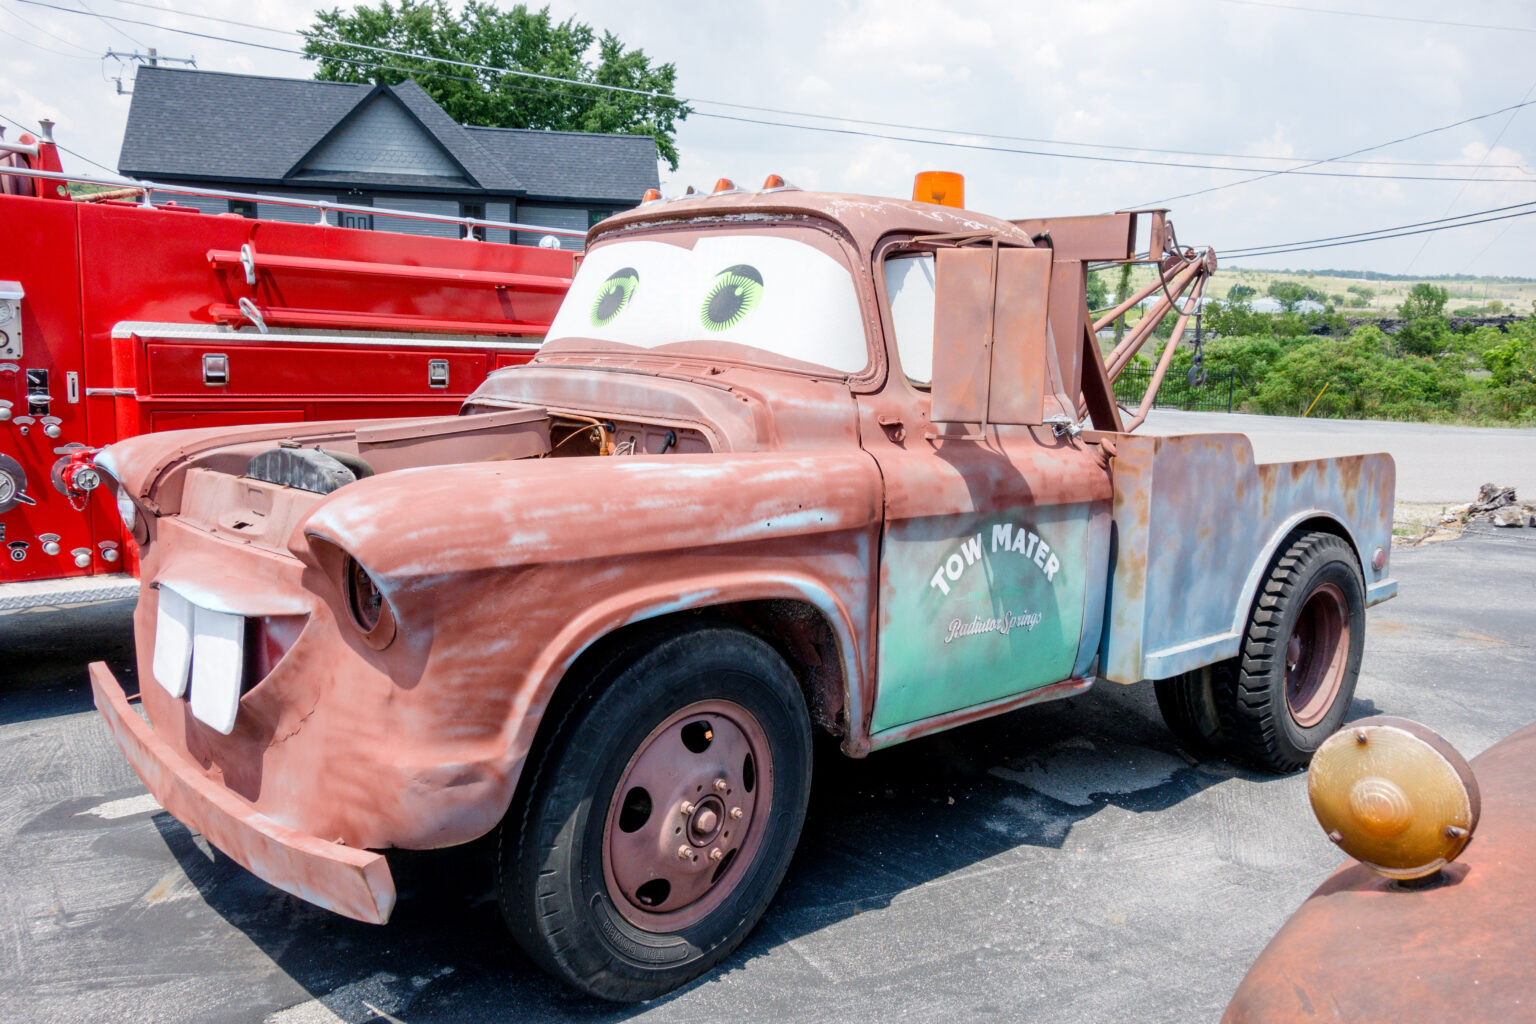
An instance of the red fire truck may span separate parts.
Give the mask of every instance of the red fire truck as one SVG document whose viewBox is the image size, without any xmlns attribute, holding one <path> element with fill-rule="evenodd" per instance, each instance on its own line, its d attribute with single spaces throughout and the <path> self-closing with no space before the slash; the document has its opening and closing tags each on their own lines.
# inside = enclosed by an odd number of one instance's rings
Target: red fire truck
<svg viewBox="0 0 1536 1024">
<path fill-rule="evenodd" d="M 262 201 L 315 207 L 315 224 L 295 224 L 202 213 L 164 198 L 177 190 L 145 184 L 73 196 L 68 183 L 93 180 L 64 174 L 45 125 L 44 135 L 0 144 L 0 610 L 134 595 L 135 558 L 109 494 L 94 495 L 93 450 L 136 434 L 170 429 L 283 421 L 449 413 L 494 369 L 531 359 L 570 282 L 575 254 L 568 250 L 348 229 L 325 223 L 333 204 L 261 196 Z M 375 209 L 404 218 L 458 221 L 471 236 L 492 228 L 522 228 L 549 236 L 573 232 Z M 252 200 L 255 196 L 198 191 L 194 193 Z"/>
</svg>

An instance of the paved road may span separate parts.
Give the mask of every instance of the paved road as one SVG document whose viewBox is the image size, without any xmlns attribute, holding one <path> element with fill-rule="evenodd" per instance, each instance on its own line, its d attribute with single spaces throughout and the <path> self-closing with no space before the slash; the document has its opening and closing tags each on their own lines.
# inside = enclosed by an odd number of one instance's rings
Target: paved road
<svg viewBox="0 0 1536 1024">
<path fill-rule="evenodd" d="M 1239 432 L 1251 436 L 1259 461 L 1277 461 L 1381 451 L 1392 453 L 1398 467 L 1397 496 L 1398 501 L 1455 504 L 1475 500 L 1479 485 L 1490 482 L 1515 487 L 1522 498 L 1536 498 L 1536 429 L 1475 428 L 1375 421 L 1324 420 L 1233 414 L 1154 410 L 1144 429 L 1152 433 Z"/>
<path fill-rule="evenodd" d="M 512 949 L 490 895 L 488 846 L 391 857 L 402 897 L 389 926 L 362 926 L 314 909 L 258 882 L 156 807 L 112 745 L 81 684 L 76 652 L 35 658 L 29 672 L 53 671 L 55 686 L 0 686 L 0 1019 L 11 1023 L 114 1022 L 328 1024 L 386 1019 L 408 1022 L 563 1021 L 926 1021 L 1213 1022 L 1248 964 L 1286 915 L 1339 859 L 1306 810 L 1304 778 L 1257 776 L 1223 760 L 1189 760 L 1159 723 L 1149 687 L 1111 687 L 907 745 L 859 762 L 822 758 L 802 845 L 779 899 L 744 948 L 713 976 L 649 1007 L 620 1008 L 586 1002 L 545 979 Z M 1403 596 L 1373 610 L 1355 716 L 1390 711 L 1437 727 L 1469 756 L 1536 716 L 1532 671 L 1536 537 L 1487 533 L 1394 555 Z M 105 618 L 84 629 L 97 651 L 122 653 L 124 636 Z M 13 616 L 0 621 L 0 650 L 17 651 L 18 630 L 37 629 Z"/>
</svg>

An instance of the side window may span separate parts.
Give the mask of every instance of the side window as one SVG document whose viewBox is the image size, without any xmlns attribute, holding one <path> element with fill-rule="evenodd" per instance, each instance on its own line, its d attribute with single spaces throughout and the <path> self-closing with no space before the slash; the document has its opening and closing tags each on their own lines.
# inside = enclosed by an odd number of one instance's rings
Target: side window
<svg viewBox="0 0 1536 1024">
<path fill-rule="evenodd" d="M 899 359 L 905 376 L 914 385 L 926 387 L 931 383 L 933 358 L 935 294 L 935 259 L 932 253 L 895 255 L 885 261 L 885 279 Z"/>
</svg>

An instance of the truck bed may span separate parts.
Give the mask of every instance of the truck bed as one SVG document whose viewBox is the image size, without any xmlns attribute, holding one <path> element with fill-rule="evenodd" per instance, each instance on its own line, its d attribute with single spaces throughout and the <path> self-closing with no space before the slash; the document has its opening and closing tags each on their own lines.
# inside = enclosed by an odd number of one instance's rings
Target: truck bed
<svg viewBox="0 0 1536 1024">
<path fill-rule="evenodd" d="M 1256 463 L 1251 441 L 1241 433 L 1162 436 L 1103 434 L 1118 452 L 1112 463 L 1114 492 L 1105 634 L 1100 649 L 1101 677 L 1123 683 L 1165 678 L 1235 656 L 1255 592 L 1283 539 L 1299 527 L 1337 532 L 1350 541 L 1360 561 L 1368 604 L 1380 603 L 1397 592 L 1389 563 L 1396 468 L 1389 454 L 1371 454 L 1293 462 Z M 1382 552 L 1380 568 L 1372 567 L 1377 549 Z"/>
</svg>

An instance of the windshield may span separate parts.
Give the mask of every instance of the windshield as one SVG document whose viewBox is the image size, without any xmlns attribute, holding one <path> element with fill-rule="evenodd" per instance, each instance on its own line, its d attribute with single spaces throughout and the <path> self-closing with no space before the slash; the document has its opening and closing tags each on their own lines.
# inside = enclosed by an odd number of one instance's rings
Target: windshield
<svg viewBox="0 0 1536 1024">
<path fill-rule="evenodd" d="M 590 343 L 720 356 L 754 362 L 771 361 L 856 375 L 869 364 L 865 329 L 853 277 L 826 236 L 807 230 L 797 238 L 783 234 L 678 233 L 665 239 L 621 240 L 589 250 L 548 333 L 546 347 L 594 348 Z"/>
</svg>

